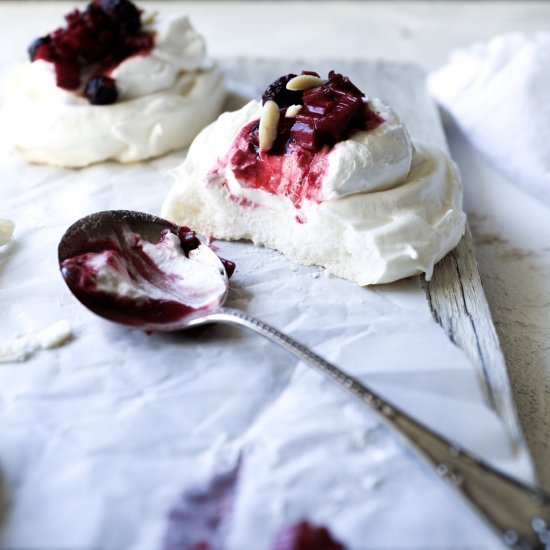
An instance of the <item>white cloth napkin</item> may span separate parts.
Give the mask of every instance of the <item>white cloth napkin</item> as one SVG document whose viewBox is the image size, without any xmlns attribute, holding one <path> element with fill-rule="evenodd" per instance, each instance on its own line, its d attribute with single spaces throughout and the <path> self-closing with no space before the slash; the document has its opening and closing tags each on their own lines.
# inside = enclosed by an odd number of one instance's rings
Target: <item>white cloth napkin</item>
<svg viewBox="0 0 550 550">
<path fill-rule="evenodd" d="M 478 43 L 466 49 L 454 52 L 446 65 L 429 76 L 429 89 L 436 99 L 450 114 L 467 137 L 497 168 L 512 181 L 550 205 L 550 33 L 541 32 L 534 34 L 512 33 L 498 36 L 486 43 Z"/>
</svg>

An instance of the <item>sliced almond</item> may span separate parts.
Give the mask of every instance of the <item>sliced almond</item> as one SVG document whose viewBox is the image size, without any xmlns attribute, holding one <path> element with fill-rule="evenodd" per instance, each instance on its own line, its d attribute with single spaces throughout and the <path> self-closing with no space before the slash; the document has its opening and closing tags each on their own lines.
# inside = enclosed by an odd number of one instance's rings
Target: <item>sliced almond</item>
<svg viewBox="0 0 550 550">
<path fill-rule="evenodd" d="M 260 118 L 259 125 L 259 146 L 261 151 L 266 152 L 270 150 L 277 136 L 277 129 L 280 117 L 279 108 L 276 102 L 269 100 L 264 103 Z"/>
<path fill-rule="evenodd" d="M 145 26 L 152 25 L 156 20 L 158 16 L 158 11 L 154 11 L 148 12 L 143 15 L 141 19 L 141 22 L 143 26 Z"/>
<path fill-rule="evenodd" d="M 295 118 L 299 112 L 302 108 L 302 105 L 296 104 L 297 105 L 292 105 L 288 107 L 285 113 L 285 117 L 288 118 Z"/>
<path fill-rule="evenodd" d="M 318 77 L 311 75 L 300 75 L 293 78 L 286 83 L 286 88 L 291 91 L 303 91 L 311 88 L 316 87 L 323 85 L 326 81 Z"/>
</svg>

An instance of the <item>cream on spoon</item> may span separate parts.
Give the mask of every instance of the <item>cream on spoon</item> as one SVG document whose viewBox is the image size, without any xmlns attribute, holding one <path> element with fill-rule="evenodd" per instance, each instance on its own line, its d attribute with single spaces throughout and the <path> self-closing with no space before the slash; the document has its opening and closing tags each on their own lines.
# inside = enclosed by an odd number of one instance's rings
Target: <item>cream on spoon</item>
<svg viewBox="0 0 550 550">
<path fill-rule="evenodd" d="M 150 331 L 176 330 L 195 316 L 210 312 L 221 306 L 227 294 L 228 278 L 233 272 L 234 264 L 221 259 L 207 246 L 201 243 L 194 231 L 143 213 L 123 211 L 99 212 L 81 220 L 69 228 L 59 247 L 59 257 L 62 274 L 73 294 L 87 307 L 99 315 L 113 321 Z"/>
</svg>

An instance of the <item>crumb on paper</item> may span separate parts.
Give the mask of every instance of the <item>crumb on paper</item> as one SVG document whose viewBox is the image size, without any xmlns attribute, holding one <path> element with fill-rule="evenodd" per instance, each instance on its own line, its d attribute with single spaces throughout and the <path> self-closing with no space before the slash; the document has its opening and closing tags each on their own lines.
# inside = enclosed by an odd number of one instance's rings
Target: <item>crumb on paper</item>
<svg viewBox="0 0 550 550">
<path fill-rule="evenodd" d="M 10 243 L 13 239 L 13 237 L 15 226 L 14 222 L 8 219 L 4 218 L 0 218 L 0 246 Z"/>
<path fill-rule="evenodd" d="M 22 362 L 31 357 L 36 351 L 40 350 L 51 349 L 60 346 L 69 340 L 72 335 L 72 330 L 68 321 L 64 320 L 60 320 L 42 330 L 32 334 L 20 336 L 10 341 L 4 343 L 0 343 L 0 363 Z"/>
<path fill-rule="evenodd" d="M 65 320 L 60 320 L 46 328 L 36 334 L 35 338 L 39 345 L 39 349 L 49 349 L 58 347 L 66 342 L 72 336 L 72 331 L 69 322 Z"/>
</svg>

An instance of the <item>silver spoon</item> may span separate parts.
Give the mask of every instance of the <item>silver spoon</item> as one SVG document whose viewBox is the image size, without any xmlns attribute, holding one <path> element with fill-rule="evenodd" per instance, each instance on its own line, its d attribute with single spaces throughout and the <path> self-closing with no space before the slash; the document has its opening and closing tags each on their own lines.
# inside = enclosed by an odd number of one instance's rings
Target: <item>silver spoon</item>
<svg viewBox="0 0 550 550">
<path fill-rule="evenodd" d="M 244 327 L 260 334 L 315 368 L 353 396 L 374 410 L 384 422 L 398 432 L 424 460 L 430 464 L 437 475 L 468 501 L 484 518 L 504 544 L 510 547 L 524 549 L 541 548 L 550 549 L 550 496 L 537 487 L 528 485 L 494 469 L 485 462 L 451 441 L 437 434 L 382 398 L 369 388 L 280 331 L 240 310 L 222 307 L 227 291 L 227 277 L 224 287 L 207 308 L 182 314 L 175 320 L 155 322 L 132 318 L 131 314 L 120 317 L 120 304 L 116 304 L 113 308 L 84 299 L 62 267 L 62 272 L 70 289 L 81 302 L 96 314 L 136 328 L 158 331 L 182 330 L 213 323 L 222 323 Z M 177 226 L 165 220 L 145 213 L 128 211 L 103 211 L 79 220 L 68 229 L 60 241 L 58 252 L 60 266 L 69 259 L 90 251 L 90 241 L 109 240 L 117 243 L 123 253 L 127 252 L 127 243 L 124 235 L 130 233 L 141 235 L 148 242 L 157 244 L 165 231 L 177 232 Z M 222 262 L 211 249 L 203 245 L 200 250 L 225 273 Z"/>
</svg>

